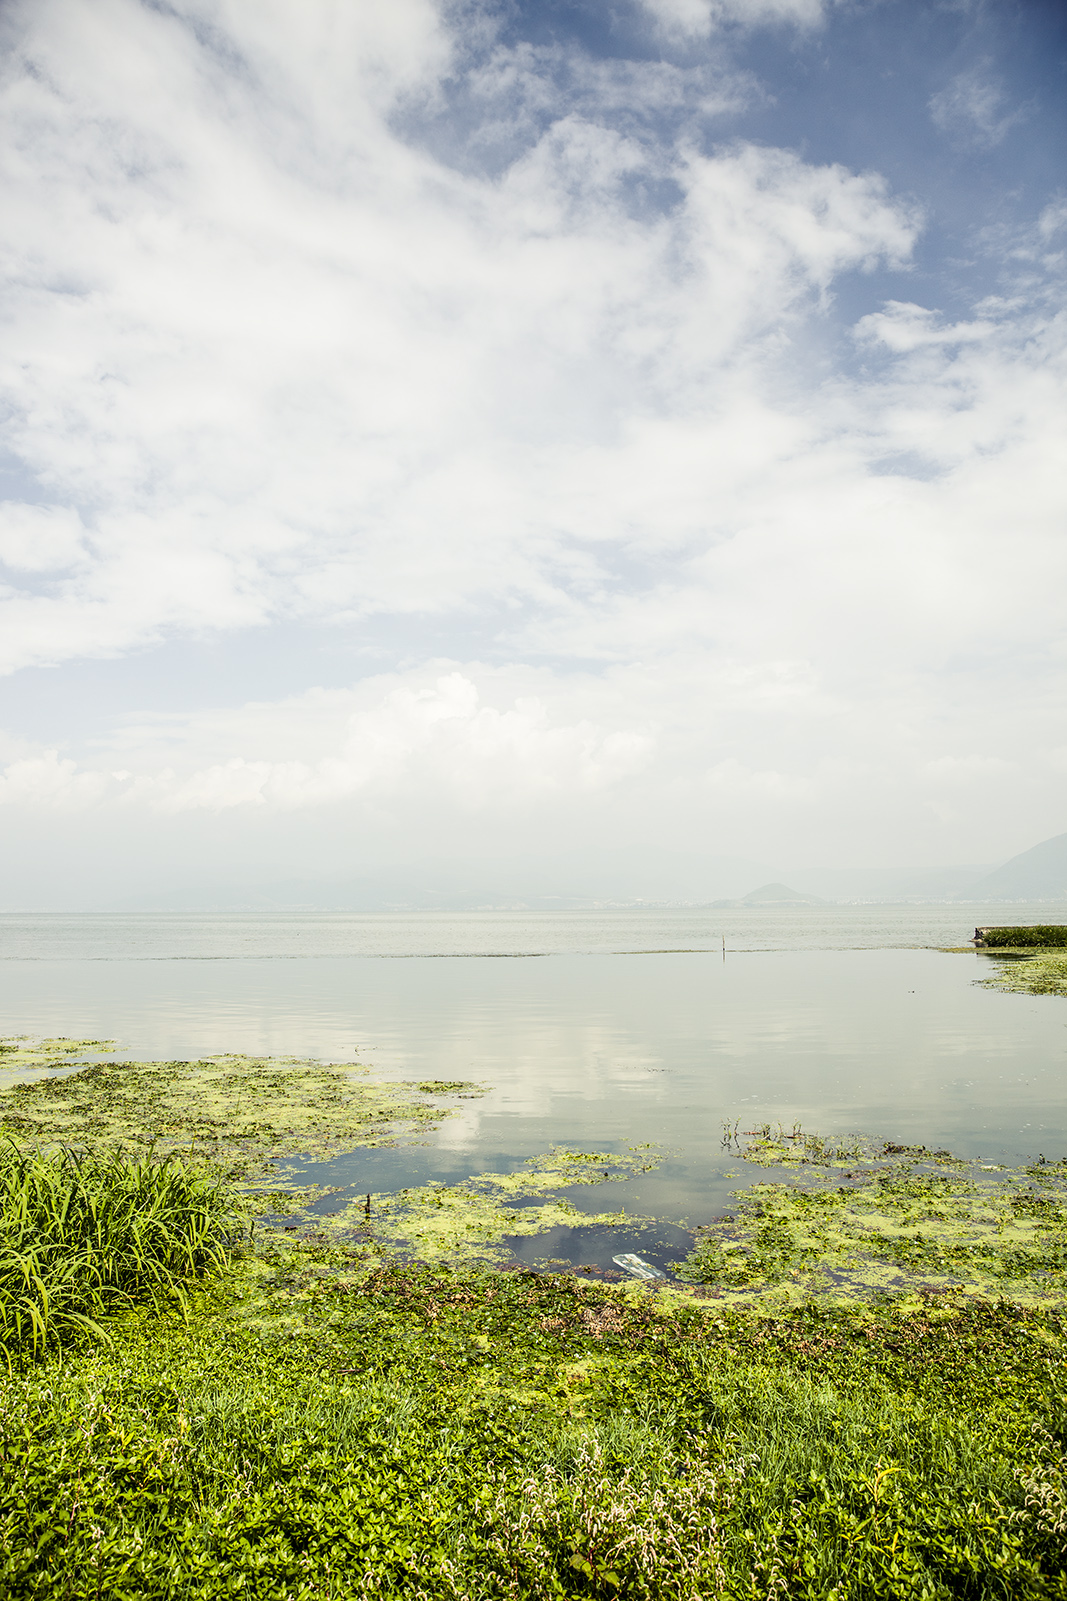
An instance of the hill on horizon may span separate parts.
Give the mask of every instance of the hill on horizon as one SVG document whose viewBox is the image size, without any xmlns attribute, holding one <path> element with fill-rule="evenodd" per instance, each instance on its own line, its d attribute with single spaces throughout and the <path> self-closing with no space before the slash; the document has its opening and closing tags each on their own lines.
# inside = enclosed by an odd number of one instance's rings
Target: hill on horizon
<svg viewBox="0 0 1067 1601">
<path fill-rule="evenodd" d="M 966 888 L 966 900 L 1067 900 L 1067 832 L 1052 837 L 1017 855 L 985 877 Z"/>
<path fill-rule="evenodd" d="M 710 906 L 717 908 L 771 907 L 790 905 L 826 905 L 827 902 L 816 896 L 799 892 L 780 882 L 772 882 L 763 885 L 740 898 L 710 902 Z"/>
<path fill-rule="evenodd" d="M 781 883 L 775 882 L 763 885 L 742 897 L 739 904 L 745 905 L 818 904 L 818 897 L 803 894 Z"/>
<path fill-rule="evenodd" d="M 319 876 L 272 877 L 268 871 L 249 875 L 244 882 L 195 882 L 161 884 L 134 894 L 77 906 L 32 903 L 32 910 L 82 910 L 118 913 L 221 914 L 361 913 L 490 910 L 552 912 L 600 907 L 679 906 L 727 908 L 905 902 L 1067 901 L 1067 833 L 1048 839 L 1002 864 L 933 869 L 784 868 L 742 857 L 692 856 L 684 851 L 617 849 L 561 853 L 548 860 L 529 858 L 423 860 Z M 31 905 L 13 905 L 10 910 L 29 910 Z"/>
</svg>

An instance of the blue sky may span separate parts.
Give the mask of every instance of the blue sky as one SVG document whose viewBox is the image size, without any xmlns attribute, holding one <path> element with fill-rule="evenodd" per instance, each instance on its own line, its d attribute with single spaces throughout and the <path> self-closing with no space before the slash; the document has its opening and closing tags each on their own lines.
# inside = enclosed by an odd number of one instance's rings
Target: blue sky
<svg viewBox="0 0 1067 1601">
<path fill-rule="evenodd" d="M 1062 5 L 971 0 L 630 0 L 614 5 L 244 0 L 33 0 L 0 13 L 5 323 L 0 379 L 0 798 L 7 904 L 86 904 L 159 884 L 522 859 L 525 872 L 584 849 L 744 856 L 789 867 L 994 862 L 1064 828 L 1064 267 L 1067 260 L 1067 16 Z"/>
</svg>

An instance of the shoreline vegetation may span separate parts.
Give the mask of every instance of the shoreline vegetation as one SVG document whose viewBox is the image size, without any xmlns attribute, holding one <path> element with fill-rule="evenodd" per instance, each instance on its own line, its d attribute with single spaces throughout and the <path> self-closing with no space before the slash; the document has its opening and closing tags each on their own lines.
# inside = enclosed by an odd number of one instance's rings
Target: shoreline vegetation
<svg viewBox="0 0 1067 1601">
<path fill-rule="evenodd" d="M 1067 947 L 1067 925 L 1039 925 L 1025 926 L 977 927 L 974 943 L 977 948 L 1010 950 L 1051 949 Z"/>
<path fill-rule="evenodd" d="M 999 959 L 994 975 L 983 981 L 984 986 L 1018 993 L 1067 995 L 1067 925 L 1038 925 L 976 928 L 974 944 L 977 950 L 990 953 L 992 961 Z"/>
<path fill-rule="evenodd" d="M 802 1129 L 724 1127 L 723 1151 L 757 1175 L 729 1215 L 691 1232 L 692 1250 L 661 1289 L 519 1265 L 509 1243 L 575 1221 L 630 1228 L 650 1221 L 574 1207 L 575 1185 L 608 1185 L 656 1165 L 655 1151 L 546 1153 L 513 1172 L 357 1199 L 302 1180 L 302 1168 L 347 1150 L 417 1140 L 481 1087 L 466 1083 L 376 1084 L 362 1068 L 222 1055 L 190 1064 L 116 1061 L 112 1041 L 0 1041 L 0 1184 L 0 1452 L 0 1594 L 14 1598 L 209 1598 L 497 1601 L 506 1598 L 813 1598 L 1067 1597 L 1067 1162 L 1042 1160 L 1018 1171 L 873 1139 L 827 1140 Z M 1031 957 L 1006 957 L 989 983 L 1011 989 L 1059 955 L 1039 947 Z"/>
<path fill-rule="evenodd" d="M 998 951 L 990 960 L 1000 959 L 994 975 L 981 981 L 984 987 L 996 988 L 1016 993 L 1067 995 L 1067 951 L 1039 948 L 1030 950 Z"/>
</svg>

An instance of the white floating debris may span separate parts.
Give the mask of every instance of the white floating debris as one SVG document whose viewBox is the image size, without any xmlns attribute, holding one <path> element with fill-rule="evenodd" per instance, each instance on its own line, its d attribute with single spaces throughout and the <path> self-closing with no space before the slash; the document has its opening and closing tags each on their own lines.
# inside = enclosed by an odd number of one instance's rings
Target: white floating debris
<svg viewBox="0 0 1067 1601">
<path fill-rule="evenodd" d="M 666 1274 L 634 1253 L 623 1253 L 612 1257 L 613 1262 L 630 1274 L 641 1280 L 666 1280 Z"/>
</svg>

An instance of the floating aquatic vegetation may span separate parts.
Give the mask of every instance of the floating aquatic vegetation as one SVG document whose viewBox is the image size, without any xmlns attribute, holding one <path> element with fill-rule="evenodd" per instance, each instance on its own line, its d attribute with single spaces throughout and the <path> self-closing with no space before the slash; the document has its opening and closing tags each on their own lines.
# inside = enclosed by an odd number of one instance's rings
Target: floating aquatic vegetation
<svg viewBox="0 0 1067 1601">
<path fill-rule="evenodd" d="M 293 1057 L 269 1058 L 227 1054 L 191 1061 L 95 1061 L 70 1073 L 71 1058 L 108 1048 L 110 1041 L 4 1041 L 5 1053 L 0 1062 L 53 1069 L 52 1075 L 0 1088 L 0 1133 L 20 1144 L 87 1149 L 152 1149 L 157 1156 L 180 1150 L 231 1178 L 257 1182 L 277 1173 L 278 1158 L 324 1159 L 357 1146 L 383 1146 L 436 1126 L 449 1112 L 410 1084 L 373 1082 L 364 1066 L 327 1064 Z M 478 1084 L 456 1082 L 434 1085 L 433 1095 L 482 1094 Z"/>
<path fill-rule="evenodd" d="M 481 1087 L 466 1081 L 458 1081 L 428 1080 L 415 1083 L 414 1088 L 422 1094 L 435 1095 L 458 1095 L 462 1098 L 469 1098 L 476 1097 L 484 1093 Z"/>
<path fill-rule="evenodd" d="M 1018 993 L 1067 995 L 1067 953 L 1057 954 L 1046 952 L 1039 955 L 1022 957 L 1015 956 L 998 962 L 992 977 L 978 981 L 983 987 L 995 988 Z"/>
<path fill-rule="evenodd" d="M 324 1161 L 357 1147 L 391 1145 L 434 1128 L 449 1112 L 440 1098 L 468 1098 L 485 1092 L 470 1081 L 425 1080 L 415 1084 L 374 1082 L 364 1067 L 334 1065 L 288 1057 L 262 1058 L 230 1054 L 191 1061 L 92 1061 L 71 1073 L 72 1060 L 109 1048 L 111 1041 L 4 1041 L 20 1066 L 51 1069 L 49 1076 L 0 1088 L 0 1133 L 25 1146 L 152 1150 L 158 1157 L 177 1150 L 254 1191 L 253 1202 L 293 1233 L 360 1247 L 377 1257 L 397 1255 L 431 1261 L 509 1261 L 506 1236 L 532 1236 L 562 1226 L 622 1223 L 625 1213 L 583 1213 L 561 1193 L 575 1185 L 626 1179 L 657 1164 L 647 1146 L 622 1155 L 557 1150 L 529 1161 L 517 1172 L 480 1174 L 458 1185 L 431 1184 L 386 1195 L 351 1201 L 331 1215 L 311 1209 L 332 1191 L 294 1181 L 294 1159 Z"/>
<path fill-rule="evenodd" d="M 877 1161 L 887 1157 L 898 1157 L 956 1167 L 964 1165 L 946 1149 L 930 1151 L 927 1147 L 875 1140 L 865 1135 L 848 1134 L 825 1138 L 795 1122 L 788 1131 L 781 1125 L 762 1124 L 759 1128 L 741 1131 L 739 1121 L 723 1124 L 722 1148 L 748 1162 L 763 1166 L 846 1168 L 862 1161 Z"/>
<path fill-rule="evenodd" d="M 40 1038 L 33 1036 L 11 1036 L 0 1038 L 0 1071 L 13 1069 L 46 1070 L 68 1069 L 77 1061 L 114 1052 L 115 1041 L 65 1038 Z"/>
<path fill-rule="evenodd" d="M 458 1265 L 478 1262 L 502 1265 L 512 1260 L 508 1237 L 538 1235 L 561 1226 L 632 1226 L 638 1220 L 622 1211 L 591 1213 L 579 1209 L 563 1192 L 575 1186 L 626 1181 L 659 1165 L 650 1147 L 641 1146 L 622 1154 L 558 1149 L 529 1159 L 514 1173 L 484 1173 L 454 1185 L 435 1183 L 355 1200 L 332 1214 L 304 1211 L 295 1227 L 330 1241 L 361 1246 L 368 1254 Z"/>
<path fill-rule="evenodd" d="M 698 1244 L 678 1275 L 738 1301 L 789 1305 L 820 1297 L 855 1299 L 925 1287 L 1032 1302 L 1062 1300 L 1067 1287 L 1067 1161 L 1038 1163 L 1018 1171 L 965 1162 L 945 1151 L 860 1139 L 829 1143 L 797 1127 L 790 1132 L 763 1128 L 736 1152 L 747 1162 L 796 1168 L 792 1183 L 758 1183 L 740 1197 L 735 1214 L 698 1231 Z"/>
</svg>

